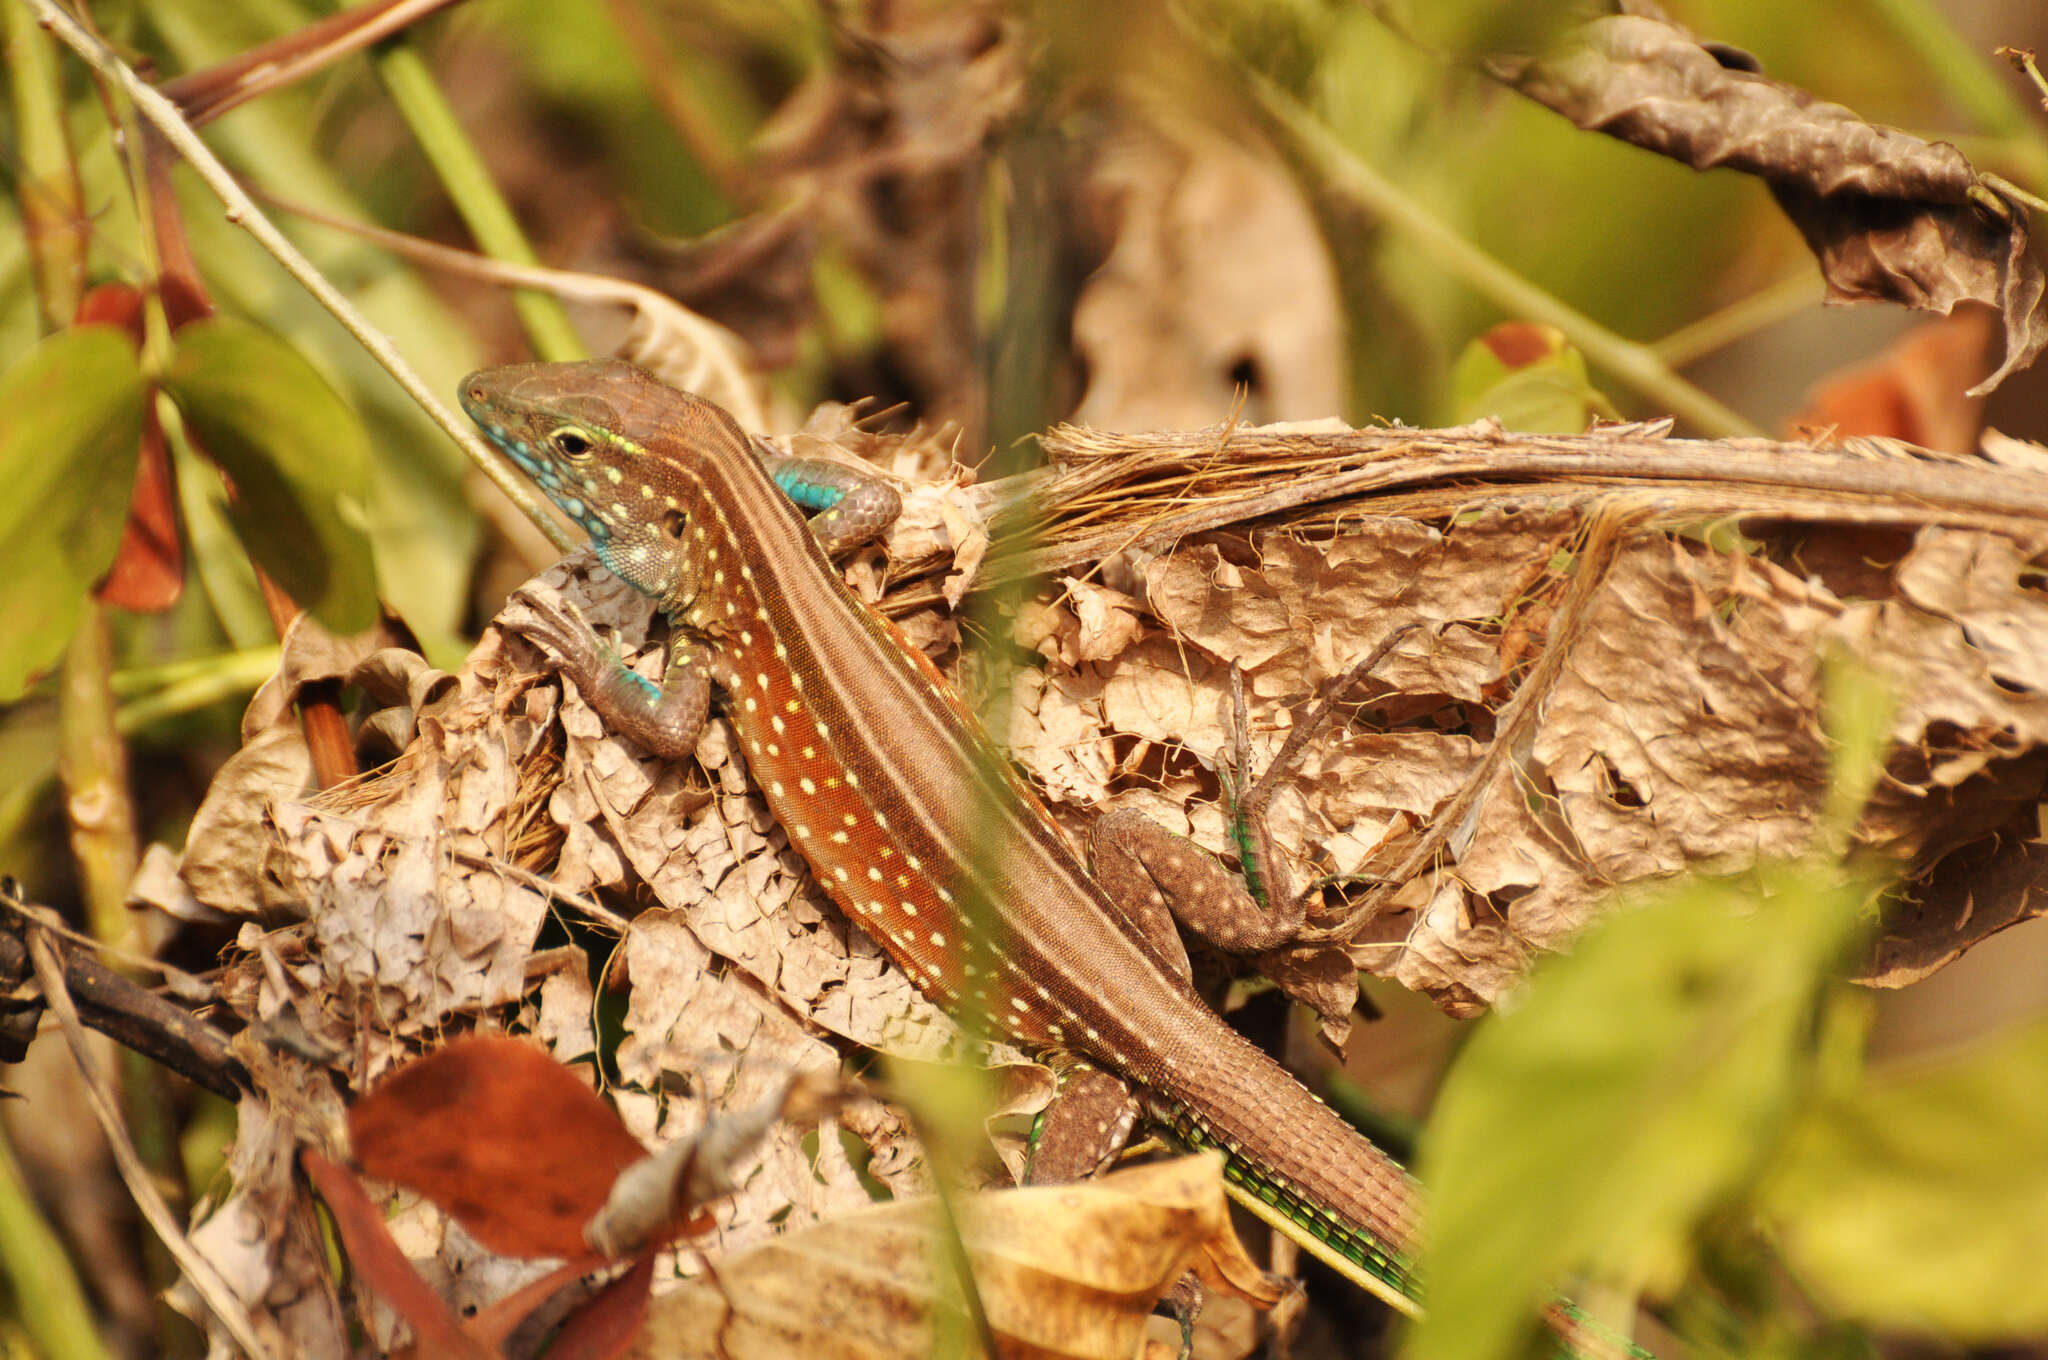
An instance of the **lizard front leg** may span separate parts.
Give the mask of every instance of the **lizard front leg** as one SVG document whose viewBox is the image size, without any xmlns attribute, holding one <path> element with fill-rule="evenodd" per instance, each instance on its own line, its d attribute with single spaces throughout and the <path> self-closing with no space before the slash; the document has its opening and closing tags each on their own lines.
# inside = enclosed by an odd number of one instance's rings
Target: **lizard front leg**
<svg viewBox="0 0 2048 1360">
<path fill-rule="evenodd" d="M 903 505 L 899 493 L 876 473 L 826 459 L 788 456 L 757 442 L 756 452 L 769 476 L 790 500 L 809 513 L 811 529 L 829 557 L 837 557 L 844 549 L 879 536 L 897 519 Z"/>
<path fill-rule="evenodd" d="M 627 737 L 663 760 L 680 761 L 693 755 L 707 719 L 712 680 L 709 658 L 704 649 L 675 628 L 670 635 L 665 675 L 659 685 L 629 668 L 617 650 L 600 638 L 573 603 L 565 602 L 548 610 L 537 609 L 520 630 L 545 651 L 561 673 L 571 679 L 611 732 Z"/>
</svg>

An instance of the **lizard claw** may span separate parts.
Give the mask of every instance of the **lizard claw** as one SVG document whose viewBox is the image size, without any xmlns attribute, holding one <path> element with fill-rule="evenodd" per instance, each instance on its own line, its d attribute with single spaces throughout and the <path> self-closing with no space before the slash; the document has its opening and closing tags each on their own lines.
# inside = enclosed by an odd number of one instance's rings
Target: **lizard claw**
<svg viewBox="0 0 2048 1360">
<path fill-rule="evenodd" d="M 500 621 L 543 655 L 545 668 L 567 676 L 581 688 L 611 660 L 622 666 L 617 650 L 603 640 L 575 602 L 558 597 L 543 598 L 523 593 L 515 597 L 515 608 L 507 610 Z"/>
</svg>

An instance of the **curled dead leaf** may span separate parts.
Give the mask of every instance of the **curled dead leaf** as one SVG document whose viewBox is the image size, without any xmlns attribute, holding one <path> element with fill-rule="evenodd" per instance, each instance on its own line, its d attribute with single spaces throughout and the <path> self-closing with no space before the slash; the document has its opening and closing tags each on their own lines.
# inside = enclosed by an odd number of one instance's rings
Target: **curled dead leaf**
<svg viewBox="0 0 2048 1360">
<path fill-rule="evenodd" d="M 2041 307 L 2048 280 L 2029 252 L 2027 209 L 1998 186 L 1983 180 L 1957 148 L 1865 121 L 1847 109 L 1771 79 L 1663 19 L 1627 14 L 1595 18 L 1542 58 L 1496 58 L 1490 68 L 1518 89 L 1575 122 L 1700 169 L 1730 168 L 1761 177 L 1806 239 L 1822 268 L 1831 301 L 1881 300 L 1945 314 L 1963 300 L 1996 306 L 2004 317 L 2005 357 L 1998 369 L 1970 390 L 1979 396 L 2033 361 L 2048 341 L 2048 313 Z"/>
<path fill-rule="evenodd" d="M 1089 1183 L 988 1193 L 961 1203 L 961 1227 L 978 1292 L 1004 1354 L 1126 1360 L 1137 1351 L 1151 1307 L 1187 1269 L 1199 1269 L 1213 1289 L 1234 1289 L 1249 1283 L 1268 1306 L 1279 1292 L 1244 1255 L 1231 1230 L 1217 1158 L 1199 1157 L 1156 1163 Z M 683 1360 L 687 1357 L 894 1357 L 929 1353 L 941 1314 L 964 1326 L 957 1284 L 936 1244 L 934 1207 L 925 1203 L 881 1205 L 784 1237 L 721 1264 L 716 1279 L 694 1283 L 656 1301 L 635 1355 L 642 1360 Z"/>
</svg>

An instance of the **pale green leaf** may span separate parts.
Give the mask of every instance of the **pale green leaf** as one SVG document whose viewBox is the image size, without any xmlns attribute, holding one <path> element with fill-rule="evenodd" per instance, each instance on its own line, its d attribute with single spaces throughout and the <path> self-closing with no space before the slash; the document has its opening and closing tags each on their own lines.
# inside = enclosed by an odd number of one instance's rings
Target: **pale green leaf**
<svg viewBox="0 0 2048 1360">
<path fill-rule="evenodd" d="M 132 343 L 124 332 L 108 326 L 84 326 L 62 331 L 32 348 L 0 380 L 0 482 L 8 491 L 0 500 L 0 704 L 21 698 L 31 678 L 55 662 L 75 629 L 92 585 L 107 571 L 119 546 L 134 482 L 145 387 Z"/>
<path fill-rule="evenodd" d="M 2041 1289 L 2042 1265 L 2048 1258 L 2048 1023 L 2038 1021 L 1955 1053 L 1871 1075 L 1858 1087 L 1824 1104 L 1799 1126 L 1759 1197 L 1803 1286 L 1838 1312 L 1883 1328 L 1931 1331 L 1975 1346 L 2048 1334 L 2048 1290 Z"/>
<path fill-rule="evenodd" d="M 377 601 L 370 545 L 362 523 L 367 485 L 368 443 L 354 411 L 294 349 L 270 333 L 246 323 L 219 318 L 187 326 L 177 334 L 175 355 L 161 380 L 177 403 L 189 432 L 230 477 L 236 494 L 229 517 L 253 559 L 288 593 L 336 633 L 358 632 L 375 621 Z"/>
<path fill-rule="evenodd" d="M 1689 880 L 1617 913 L 1539 969 L 1523 996 L 1479 1028 L 1445 1085 L 1427 1133 L 1421 1170 L 1432 1191 L 1425 1318 L 1404 1353 L 1433 1360 L 1476 1360 L 1510 1354 L 1552 1288 L 1580 1271 L 1634 1280 L 1682 1271 L 1694 1223 L 1752 1177 L 1804 1088 L 1811 1027 L 1823 980 L 1854 926 L 1868 888 L 1827 867 L 1769 869 L 1740 880 Z"/>
<path fill-rule="evenodd" d="M 1614 419 L 1617 413 L 1611 402 L 1590 380 L 1583 356 L 1555 326 L 1506 322 L 1467 343 L 1452 371 L 1453 421 L 1462 423 L 1491 416 L 1499 419 L 1506 429 L 1535 433 L 1582 433 L 1596 415 Z"/>
</svg>

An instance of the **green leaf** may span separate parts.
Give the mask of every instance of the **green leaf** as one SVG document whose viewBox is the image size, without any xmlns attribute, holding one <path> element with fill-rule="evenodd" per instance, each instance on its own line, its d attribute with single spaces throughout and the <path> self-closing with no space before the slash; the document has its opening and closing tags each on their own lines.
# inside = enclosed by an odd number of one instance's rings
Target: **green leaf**
<svg viewBox="0 0 2048 1360">
<path fill-rule="evenodd" d="M 1955 1053 L 1872 1074 L 1859 1086 L 1823 1104 L 1798 1127 L 1758 1197 L 1804 1287 L 1833 1309 L 1881 1327 L 1932 1331 L 1975 1346 L 2048 1333 L 2048 1292 L 2040 1287 L 2042 1262 L 2048 1259 L 2048 1054 L 2048 1022 L 2036 1021 Z"/>
<path fill-rule="evenodd" d="M 1563 332 L 1554 326 L 1514 322 L 1499 324 L 1466 345 L 1452 371 L 1453 420 L 1459 424 L 1494 415 L 1510 430 L 1535 433 L 1582 433 L 1595 415 L 1613 419 L 1618 415 L 1609 399 L 1591 383 L 1582 353 L 1568 343 Z"/>
<path fill-rule="evenodd" d="M 357 415 L 297 351 L 275 336 L 247 323 L 218 318 L 184 327 L 176 336 L 176 352 L 160 381 L 181 410 L 188 431 L 229 476 L 236 492 L 229 518 L 256 563 L 332 631 L 349 634 L 367 628 L 376 618 L 377 598 L 370 545 L 363 526 L 369 446 Z"/>
<path fill-rule="evenodd" d="M 1523 996 L 1479 1028 L 1449 1077 L 1427 1131 L 1421 1171 L 1432 1190 L 1425 1320 L 1411 1336 L 1406 1356 L 1450 1360 L 1506 1355 L 1526 1335 L 1550 1289 L 1581 1270 L 1635 1282 L 1683 1270 L 1696 1221 L 1752 1179 L 1806 1085 L 1812 1025 L 1823 982 L 1857 920 L 1869 888 L 1830 866 L 1802 865 L 1763 870 L 1740 880 L 1690 879 L 1617 913 L 1539 969 Z"/>
<path fill-rule="evenodd" d="M 95 325 L 64 330 L 33 347 L 0 380 L 0 484 L 8 489 L 0 498 L 0 704 L 20 699 L 32 677 L 55 662 L 75 630 L 92 586 L 108 570 L 119 545 L 134 481 L 146 387 L 131 340 L 117 328 Z"/>
</svg>

